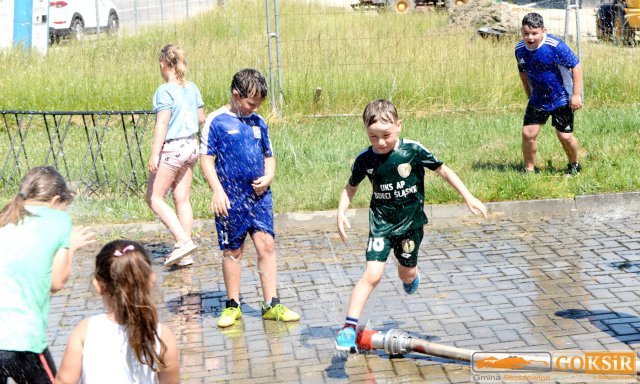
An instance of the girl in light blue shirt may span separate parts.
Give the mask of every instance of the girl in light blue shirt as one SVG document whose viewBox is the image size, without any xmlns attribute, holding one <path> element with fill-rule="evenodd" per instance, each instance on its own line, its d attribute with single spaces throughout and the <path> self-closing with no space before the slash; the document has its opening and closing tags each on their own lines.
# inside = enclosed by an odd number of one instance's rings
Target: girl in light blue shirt
<svg viewBox="0 0 640 384">
<path fill-rule="evenodd" d="M 152 146 L 148 166 L 150 173 L 146 197 L 147 203 L 175 238 L 175 247 L 165 260 L 165 266 L 176 264 L 183 266 L 194 264 L 190 254 L 197 248 L 191 238 L 193 222 L 192 207 L 190 203 L 190 193 L 193 176 L 193 169 L 198 157 L 198 128 L 204 121 L 203 101 L 199 90 L 196 85 L 184 79 L 187 68 L 183 49 L 175 45 L 167 45 L 161 51 L 159 59 L 160 71 L 165 83 L 158 87 L 153 98 L 153 105 L 156 116 Z M 165 202 L 165 197 L 170 189 L 174 200 L 175 210 Z"/>
</svg>

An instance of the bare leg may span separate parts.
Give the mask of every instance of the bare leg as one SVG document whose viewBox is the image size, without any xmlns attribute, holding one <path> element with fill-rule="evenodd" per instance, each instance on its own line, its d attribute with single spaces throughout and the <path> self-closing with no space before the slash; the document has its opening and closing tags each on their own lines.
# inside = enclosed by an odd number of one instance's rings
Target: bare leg
<svg viewBox="0 0 640 384">
<path fill-rule="evenodd" d="M 537 151 L 537 143 L 536 139 L 541 127 L 540 125 L 527 125 L 522 127 L 522 150 L 524 161 L 524 166 L 525 170 L 530 171 L 534 171 L 535 167 L 535 159 Z"/>
<path fill-rule="evenodd" d="M 358 319 L 363 311 L 369 296 L 373 290 L 379 283 L 383 274 L 385 263 L 377 261 L 367 261 L 365 272 L 354 288 L 352 292 L 347 315 L 349 317 Z"/>
<path fill-rule="evenodd" d="M 269 303 L 273 297 L 277 297 L 277 261 L 275 251 L 275 243 L 274 239 L 270 234 L 260 231 L 256 231 L 251 235 L 258 256 L 257 264 L 260 275 L 261 284 L 262 288 L 264 301 Z"/>
<path fill-rule="evenodd" d="M 148 180 L 148 187 L 146 197 L 147 203 L 154 213 L 159 217 L 161 221 L 167 228 L 175 238 L 176 242 L 183 242 L 189 239 L 191 236 L 186 234 L 176 214 L 170 206 L 165 201 L 165 197 L 174 182 L 176 176 L 176 172 L 165 167 L 159 167 L 157 172 L 151 174 Z"/>
<path fill-rule="evenodd" d="M 569 163 L 578 163 L 578 155 L 579 145 L 577 140 L 573 133 L 565 133 L 557 131 L 556 132 L 559 140 L 565 153 L 566 153 Z"/>
<path fill-rule="evenodd" d="M 242 245 L 238 250 L 225 250 L 223 253 L 223 257 L 222 266 L 225 285 L 227 292 L 227 298 L 235 300 L 238 303 L 240 303 L 240 290 L 241 268 L 241 261 L 244 245 Z"/>
<path fill-rule="evenodd" d="M 406 284 L 410 284 L 413 283 L 417 275 L 418 270 L 417 267 L 407 267 L 403 266 L 400 264 L 398 264 L 398 275 L 402 282 Z"/>
<path fill-rule="evenodd" d="M 190 197 L 193 175 L 193 164 L 191 166 L 181 169 L 176 176 L 175 185 L 173 192 L 173 196 L 176 209 L 177 217 L 184 232 L 191 239 L 193 224 L 193 215 L 192 206 L 190 202 Z"/>
</svg>

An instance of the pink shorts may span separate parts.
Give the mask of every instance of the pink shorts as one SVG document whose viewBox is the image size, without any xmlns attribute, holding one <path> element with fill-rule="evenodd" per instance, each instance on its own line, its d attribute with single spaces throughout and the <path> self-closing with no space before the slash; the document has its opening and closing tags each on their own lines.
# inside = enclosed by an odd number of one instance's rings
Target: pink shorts
<svg viewBox="0 0 640 384">
<path fill-rule="evenodd" d="M 160 162 L 159 166 L 171 169 L 171 170 L 176 171 L 184 167 L 191 167 L 196 163 L 198 156 L 198 140 L 193 136 L 188 138 L 173 139 L 165 142 L 162 148 L 160 156 Z"/>
</svg>

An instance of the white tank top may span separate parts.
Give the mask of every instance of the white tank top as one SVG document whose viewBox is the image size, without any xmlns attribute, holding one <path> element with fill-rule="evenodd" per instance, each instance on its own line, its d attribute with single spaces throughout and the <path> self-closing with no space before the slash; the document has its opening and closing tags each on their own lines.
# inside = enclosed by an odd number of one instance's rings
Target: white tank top
<svg viewBox="0 0 640 384">
<path fill-rule="evenodd" d="M 111 384 L 115 383 L 124 384 L 154 384 L 158 383 L 157 375 L 148 365 L 144 365 L 138 361 L 128 344 L 128 336 L 125 327 L 107 318 L 106 314 L 93 316 L 89 319 L 87 332 L 84 343 L 83 350 L 81 384 Z M 156 342 L 156 350 L 160 352 L 160 344 Z M 158 335 L 160 336 L 160 324 L 158 324 Z"/>
</svg>

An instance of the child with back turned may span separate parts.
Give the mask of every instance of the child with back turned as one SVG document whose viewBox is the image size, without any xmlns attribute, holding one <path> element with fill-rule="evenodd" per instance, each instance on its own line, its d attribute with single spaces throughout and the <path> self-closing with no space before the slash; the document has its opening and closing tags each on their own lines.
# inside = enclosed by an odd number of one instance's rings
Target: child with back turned
<svg viewBox="0 0 640 384">
<path fill-rule="evenodd" d="M 5 383 L 9 377 L 18 383 L 54 383 L 56 368 L 47 347 L 46 332 L 51 294 L 62 289 L 70 274 L 74 255 L 79 249 L 92 243 L 95 234 L 82 227 L 72 228 L 71 217 L 65 210 L 72 201 L 73 196 L 64 179 L 54 168 L 49 166 L 31 168 L 21 181 L 17 195 L 0 212 L 0 243 L 3 247 L 0 263 L 0 383 Z"/>
<path fill-rule="evenodd" d="M 246 235 L 250 235 L 256 249 L 263 297 L 262 308 L 262 317 L 267 320 L 288 321 L 298 321 L 300 316 L 282 305 L 277 295 L 277 261 L 275 251 L 273 216 L 273 203 L 270 185 L 275 174 L 275 160 L 266 122 L 256 112 L 267 94 L 266 80 L 263 75 L 255 69 L 242 69 L 232 78 L 230 103 L 208 115 L 203 128 L 200 161 L 203 173 L 213 192 L 211 208 L 216 217 L 216 223 L 219 246 L 223 253 L 222 268 L 228 299 L 217 324 L 222 328 L 231 326 L 241 317 L 240 298 L 241 261 Z"/>
<path fill-rule="evenodd" d="M 158 315 L 150 294 L 155 284 L 155 274 L 152 270 L 149 255 L 141 244 L 128 240 L 116 240 L 105 245 L 96 256 L 95 272 L 92 284 L 102 297 L 106 308 L 106 313 L 90 317 L 80 322 L 69 338 L 57 378 L 57 382 L 62 384 L 82 382 L 86 384 L 105 383 L 158 383 L 162 384 L 179 382 L 179 365 L 176 338 L 168 327 L 158 322 Z"/>
<path fill-rule="evenodd" d="M 153 106 L 156 117 L 152 146 L 148 166 L 150 174 L 146 199 L 149 206 L 171 233 L 176 241 L 174 249 L 165 261 L 165 266 L 176 264 L 183 267 L 194 263 L 189 255 L 197 248 L 192 239 L 193 215 L 190 199 L 190 193 L 193 177 L 193 170 L 198 157 L 198 140 L 197 135 L 200 125 L 204 120 L 203 101 L 199 90 L 196 85 L 185 79 L 187 67 L 184 52 L 178 45 L 167 45 L 162 50 L 159 57 L 160 71 L 165 83 L 158 87 L 153 98 Z M 175 212 L 165 201 L 165 195 L 171 190 L 175 207 Z"/>
<path fill-rule="evenodd" d="M 420 282 L 420 274 L 417 267 L 418 250 L 423 237 L 423 226 L 428 222 L 424 210 L 424 167 L 433 171 L 450 184 L 464 199 L 471 213 L 487 215 L 485 206 L 469 192 L 458 176 L 418 142 L 400 138 L 399 134 L 402 126 L 395 107 L 390 101 L 380 99 L 369 103 L 363 114 L 363 120 L 371 145 L 358 155 L 352 167 L 351 176 L 340 197 L 337 215 L 338 232 L 342 240 L 346 241 L 346 231 L 350 226 L 346 213 L 350 203 L 358 188 L 359 183 L 366 177 L 371 181 L 373 192 L 371 198 L 369 220 L 369 238 L 365 254 L 367 263 L 364 273 L 353 289 L 344 326 L 338 334 L 336 341 L 337 350 L 356 351 L 356 329 L 359 319 L 370 294 L 381 280 L 389 253 L 393 251 L 398 263 L 398 274 L 407 295 L 415 293 Z"/>
</svg>

